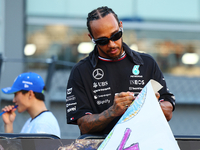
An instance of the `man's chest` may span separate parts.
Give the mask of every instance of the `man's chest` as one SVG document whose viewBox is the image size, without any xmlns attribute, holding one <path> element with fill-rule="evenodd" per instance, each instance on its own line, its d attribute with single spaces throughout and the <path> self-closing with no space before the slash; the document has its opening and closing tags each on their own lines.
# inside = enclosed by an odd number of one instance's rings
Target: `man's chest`
<svg viewBox="0 0 200 150">
<path fill-rule="evenodd" d="M 100 97 L 109 96 L 114 97 L 115 92 L 116 93 L 122 92 L 126 92 L 128 91 L 133 92 L 136 94 L 138 94 L 149 80 L 150 80 L 151 76 L 148 69 L 147 69 L 145 65 L 137 65 L 131 62 L 126 60 L 127 61 L 115 62 L 102 62 L 98 63 L 97 67 L 92 71 L 92 79 L 90 83 L 90 87 L 93 94 L 93 95 L 97 95 L 94 97 Z"/>
</svg>

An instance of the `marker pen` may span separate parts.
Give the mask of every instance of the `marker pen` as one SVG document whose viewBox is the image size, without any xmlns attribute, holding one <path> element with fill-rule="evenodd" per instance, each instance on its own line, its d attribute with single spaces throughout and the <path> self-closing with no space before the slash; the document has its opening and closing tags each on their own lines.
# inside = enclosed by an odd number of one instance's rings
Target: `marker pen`
<svg viewBox="0 0 200 150">
<path fill-rule="evenodd" d="M 8 111 L 2 111 L 0 114 L 0 116 L 7 112 Z M 12 109 L 12 110 L 18 107 L 18 105 L 15 105 Z"/>
</svg>

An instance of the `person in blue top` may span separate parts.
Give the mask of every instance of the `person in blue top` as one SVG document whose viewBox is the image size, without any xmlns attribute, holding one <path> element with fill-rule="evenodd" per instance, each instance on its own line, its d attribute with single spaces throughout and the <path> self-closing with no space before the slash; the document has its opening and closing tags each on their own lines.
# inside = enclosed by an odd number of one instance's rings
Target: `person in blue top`
<svg viewBox="0 0 200 150">
<path fill-rule="evenodd" d="M 172 113 L 175 107 L 175 97 L 168 89 L 163 75 L 154 59 L 149 55 L 145 53 L 140 53 L 129 48 L 123 41 L 123 26 L 122 21 L 119 21 L 118 17 L 112 9 L 105 6 L 106 7 L 100 7 L 88 13 L 87 21 L 87 25 L 89 33 L 88 35 L 95 44 L 93 51 L 87 57 L 76 64 L 71 71 L 66 92 L 66 104 L 67 124 L 76 124 L 80 127 L 81 134 L 108 134 L 112 129 L 125 111 L 131 104 L 139 93 L 148 82 L 149 80 L 153 79 L 160 83 L 163 87 L 159 92 L 159 96 L 160 105 L 167 120 L 169 121 L 172 117 Z"/>
<path fill-rule="evenodd" d="M 56 118 L 55 117 L 46 107 L 44 102 L 45 98 L 43 92 L 45 85 L 43 80 L 41 76 L 35 73 L 31 72 L 26 72 L 28 73 L 23 73 L 18 76 L 15 80 L 12 86 L 13 87 L 2 88 L 2 92 L 6 94 L 10 94 L 14 93 L 14 96 L 13 101 L 16 105 L 9 105 L 2 108 L 2 116 L 4 123 L 4 127 L 5 133 L 13 133 L 13 123 L 15 119 L 16 115 L 15 111 L 18 110 L 19 113 L 26 111 L 29 113 L 30 117 L 26 122 L 23 127 L 21 131 L 21 133 L 44 133 L 51 134 L 55 135 L 60 138 L 60 130 L 59 125 Z"/>
</svg>

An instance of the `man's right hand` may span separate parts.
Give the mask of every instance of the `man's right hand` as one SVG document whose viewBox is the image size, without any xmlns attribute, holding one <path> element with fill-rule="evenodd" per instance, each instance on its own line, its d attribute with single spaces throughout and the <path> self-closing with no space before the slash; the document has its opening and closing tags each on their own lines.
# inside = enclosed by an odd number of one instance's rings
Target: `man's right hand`
<svg viewBox="0 0 200 150">
<path fill-rule="evenodd" d="M 5 124 L 12 124 L 14 122 L 16 115 L 15 113 L 16 109 L 17 108 L 13 109 L 14 107 L 14 105 L 7 105 L 9 106 L 4 106 L 6 107 L 2 108 L 2 111 L 6 111 L 7 112 L 3 114 L 2 117 L 3 120 Z"/>
<path fill-rule="evenodd" d="M 134 94 L 135 93 L 129 92 L 123 92 L 115 94 L 114 101 L 113 105 L 111 106 L 109 110 L 111 111 L 112 116 L 117 117 L 117 116 L 121 116 L 131 104 L 135 99 Z"/>
<path fill-rule="evenodd" d="M 82 134 L 88 134 L 98 132 L 100 132 L 105 129 L 106 126 L 116 117 L 122 115 L 131 104 L 135 98 L 131 92 L 122 92 L 120 93 L 115 95 L 114 100 L 114 102 L 112 106 L 105 110 L 101 113 L 100 114 L 96 114 L 86 115 L 82 117 L 77 120 L 77 123 L 80 129 Z"/>
</svg>

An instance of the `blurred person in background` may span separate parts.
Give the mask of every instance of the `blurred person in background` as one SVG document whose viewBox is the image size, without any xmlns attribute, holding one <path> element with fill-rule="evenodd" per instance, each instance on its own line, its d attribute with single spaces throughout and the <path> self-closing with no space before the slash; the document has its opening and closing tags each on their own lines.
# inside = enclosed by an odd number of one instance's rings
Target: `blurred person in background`
<svg viewBox="0 0 200 150">
<path fill-rule="evenodd" d="M 21 131 L 21 133 L 43 133 L 52 134 L 57 136 L 60 137 L 60 129 L 57 120 L 53 114 L 53 113 L 48 110 L 47 109 L 44 102 L 45 98 L 44 94 L 43 93 L 45 85 L 43 80 L 41 76 L 37 74 L 32 72 L 27 72 L 29 73 L 23 73 L 18 76 L 15 80 L 12 86 L 13 87 L 2 88 L 2 92 L 6 94 L 10 94 L 14 93 L 13 103 L 15 103 L 15 107 L 14 105 L 9 105 L 2 108 L 2 118 L 4 122 L 4 127 L 5 133 L 13 133 L 13 123 L 15 119 L 16 115 L 15 113 L 16 109 L 20 113 L 27 111 L 30 116 L 30 117 L 26 122 L 23 127 Z"/>
</svg>

